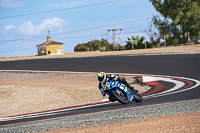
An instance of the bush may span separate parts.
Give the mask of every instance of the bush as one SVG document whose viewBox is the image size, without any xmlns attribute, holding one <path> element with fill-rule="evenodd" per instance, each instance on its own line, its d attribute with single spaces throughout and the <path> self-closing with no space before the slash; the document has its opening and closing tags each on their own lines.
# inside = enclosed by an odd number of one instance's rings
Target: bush
<svg viewBox="0 0 200 133">
<path fill-rule="evenodd" d="M 78 52 L 87 51 L 89 47 L 89 51 L 99 51 L 97 50 L 103 51 L 107 51 L 112 50 L 109 48 L 112 48 L 111 44 L 107 42 L 109 41 L 103 39 L 100 41 L 98 40 L 90 41 L 86 43 L 78 44 L 76 47 L 75 45 L 74 52 Z"/>
</svg>

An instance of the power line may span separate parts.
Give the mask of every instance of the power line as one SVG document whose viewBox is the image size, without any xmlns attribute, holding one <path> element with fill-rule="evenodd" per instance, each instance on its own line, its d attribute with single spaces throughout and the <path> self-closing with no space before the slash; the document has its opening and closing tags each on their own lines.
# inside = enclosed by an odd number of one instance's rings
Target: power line
<svg viewBox="0 0 200 133">
<path fill-rule="evenodd" d="M 94 37 L 101 36 L 100 33 L 99 35 L 87 36 L 81 36 L 73 37 L 59 38 L 60 39 L 74 38 L 81 38 Z M 20 51 L 29 49 L 33 49 L 31 48 L 22 48 L 24 49 L 12 50 L 0 50 L 1 53 L 4 53 L 16 51 Z M 139 30 L 141 31 L 130 32 L 121 34 L 121 35 L 125 34 L 136 33 L 140 32 L 144 32 L 144 30 Z M 87 40 L 85 39 L 83 40 L 80 41 L 83 42 Z M 74 41 L 72 42 L 66 42 L 69 43 L 74 43 Z M 121 39 L 120 37 L 120 40 L 122 43 Z"/>
<path fill-rule="evenodd" d="M 60 9 L 56 10 L 52 10 L 40 12 L 29 13 L 25 14 L 16 15 L 10 16 L 0 17 L 0 19 L 10 18 L 17 17 L 28 16 L 32 15 L 43 14 L 47 13 L 56 12 L 70 10 L 81 8 L 83 8 L 95 6 L 107 4 L 116 2 L 120 1 L 124 1 L 122 0 L 114 0 L 112 1 L 106 2 L 98 3 L 87 5 L 75 7 Z"/>
<path fill-rule="evenodd" d="M 149 18 L 144 18 L 142 19 L 134 20 L 122 22 L 118 23 L 112 24 L 107 25 L 99 26 L 88 28 L 77 30 L 75 30 L 63 32 L 52 34 L 50 35 L 58 35 L 72 33 L 84 31 L 97 29 L 111 26 L 119 25 L 124 24 L 131 23 L 147 19 Z M 46 37 L 46 35 L 42 35 L 40 36 L 30 37 L 26 38 L 22 38 L 10 40 L 0 40 L 0 42 L 8 42 L 17 41 L 21 41 L 30 39 L 34 39 L 39 38 Z"/>
<path fill-rule="evenodd" d="M 95 37 L 99 36 L 98 37 L 102 35 L 100 34 L 96 35 L 88 36 L 82 36 L 70 37 L 66 37 L 56 38 L 59 39 L 69 39 L 80 38 L 84 38 Z"/>
<path fill-rule="evenodd" d="M 27 40 L 32 41 L 29 39 L 32 39 L 41 38 L 45 36 L 38 37 L 40 36 L 37 37 L 27 38 L 16 39 L 10 40 L 0 40 L 0 42 L 6 42 L 19 41 Z M 97 35 L 87 36 L 82 36 L 70 37 L 66 37 L 56 38 L 59 39 L 70 39 L 79 38 L 83 38 L 94 37 L 101 36 L 101 34 Z"/>
<path fill-rule="evenodd" d="M 64 32 L 53 34 L 51 35 L 57 35 L 70 33 L 75 32 L 79 32 L 83 31 L 96 29 L 100 28 L 104 28 L 105 27 L 118 25 L 123 24 L 130 23 L 143 20 L 147 19 L 148 18 L 144 18 L 142 19 L 134 20 L 122 22 L 118 23 L 112 24 L 107 25 L 99 26 L 88 28 L 77 30 Z"/>
<path fill-rule="evenodd" d="M 129 34 L 133 33 L 144 32 L 145 34 L 145 31 L 143 30 L 138 30 L 140 31 L 128 32 L 122 34 Z"/>
</svg>

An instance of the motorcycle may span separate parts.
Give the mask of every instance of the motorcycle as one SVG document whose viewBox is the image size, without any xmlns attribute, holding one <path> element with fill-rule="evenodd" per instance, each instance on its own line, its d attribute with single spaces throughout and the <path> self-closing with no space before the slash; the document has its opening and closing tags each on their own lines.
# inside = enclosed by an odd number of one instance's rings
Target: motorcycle
<svg viewBox="0 0 200 133">
<path fill-rule="evenodd" d="M 116 101 L 116 100 L 121 103 L 124 104 L 126 104 L 133 101 L 138 102 L 142 102 L 143 98 L 140 93 L 138 96 L 138 94 L 134 94 L 127 86 L 117 81 L 109 80 L 108 79 L 104 85 L 103 83 L 103 91 L 106 92 L 107 95 L 109 95 L 109 100 L 112 102 Z"/>
</svg>

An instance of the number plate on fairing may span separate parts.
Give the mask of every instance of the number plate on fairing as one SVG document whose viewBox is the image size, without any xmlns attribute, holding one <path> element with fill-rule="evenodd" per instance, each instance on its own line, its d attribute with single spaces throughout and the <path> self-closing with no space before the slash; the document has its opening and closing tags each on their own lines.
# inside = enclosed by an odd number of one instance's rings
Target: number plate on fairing
<svg viewBox="0 0 200 133">
<path fill-rule="evenodd" d="M 117 81 L 118 82 L 114 82 L 110 85 L 117 87 L 118 87 L 125 92 L 127 92 L 127 88 L 124 84 L 120 83 Z"/>
</svg>

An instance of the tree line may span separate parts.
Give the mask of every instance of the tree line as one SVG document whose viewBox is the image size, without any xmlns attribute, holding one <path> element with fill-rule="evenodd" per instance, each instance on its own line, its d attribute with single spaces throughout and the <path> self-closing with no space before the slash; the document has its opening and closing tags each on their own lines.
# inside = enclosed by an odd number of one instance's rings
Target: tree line
<svg viewBox="0 0 200 133">
<path fill-rule="evenodd" d="M 150 0 L 150 1 L 155 8 L 160 14 L 161 15 L 154 15 L 148 27 L 147 32 L 149 36 L 150 34 L 150 42 L 156 43 L 154 42 L 160 43 L 159 40 L 161 39 L 165 39 L 166 43 L 166 45 L 180 44 L 189 43 L 191 42 L 198 43 L 200 36 L 200 1 L 198 0 Z M 152 32 L 153 26 L 157 29 L 157 32 Z"/>
<path fill-rule="evenodd" d="M 92 51 L 99 51 L 97 50 L 102 51 L 112 51 L 113 47 L 114 48 L 112 44 L 110 44 L 107 40 L 103 39 L 102 40 L 98 41 L 100 40 L 96 40 L 90 41 L 86 43 L 78 44 L 74 49 L 75 52 Z"/>
</svg>

